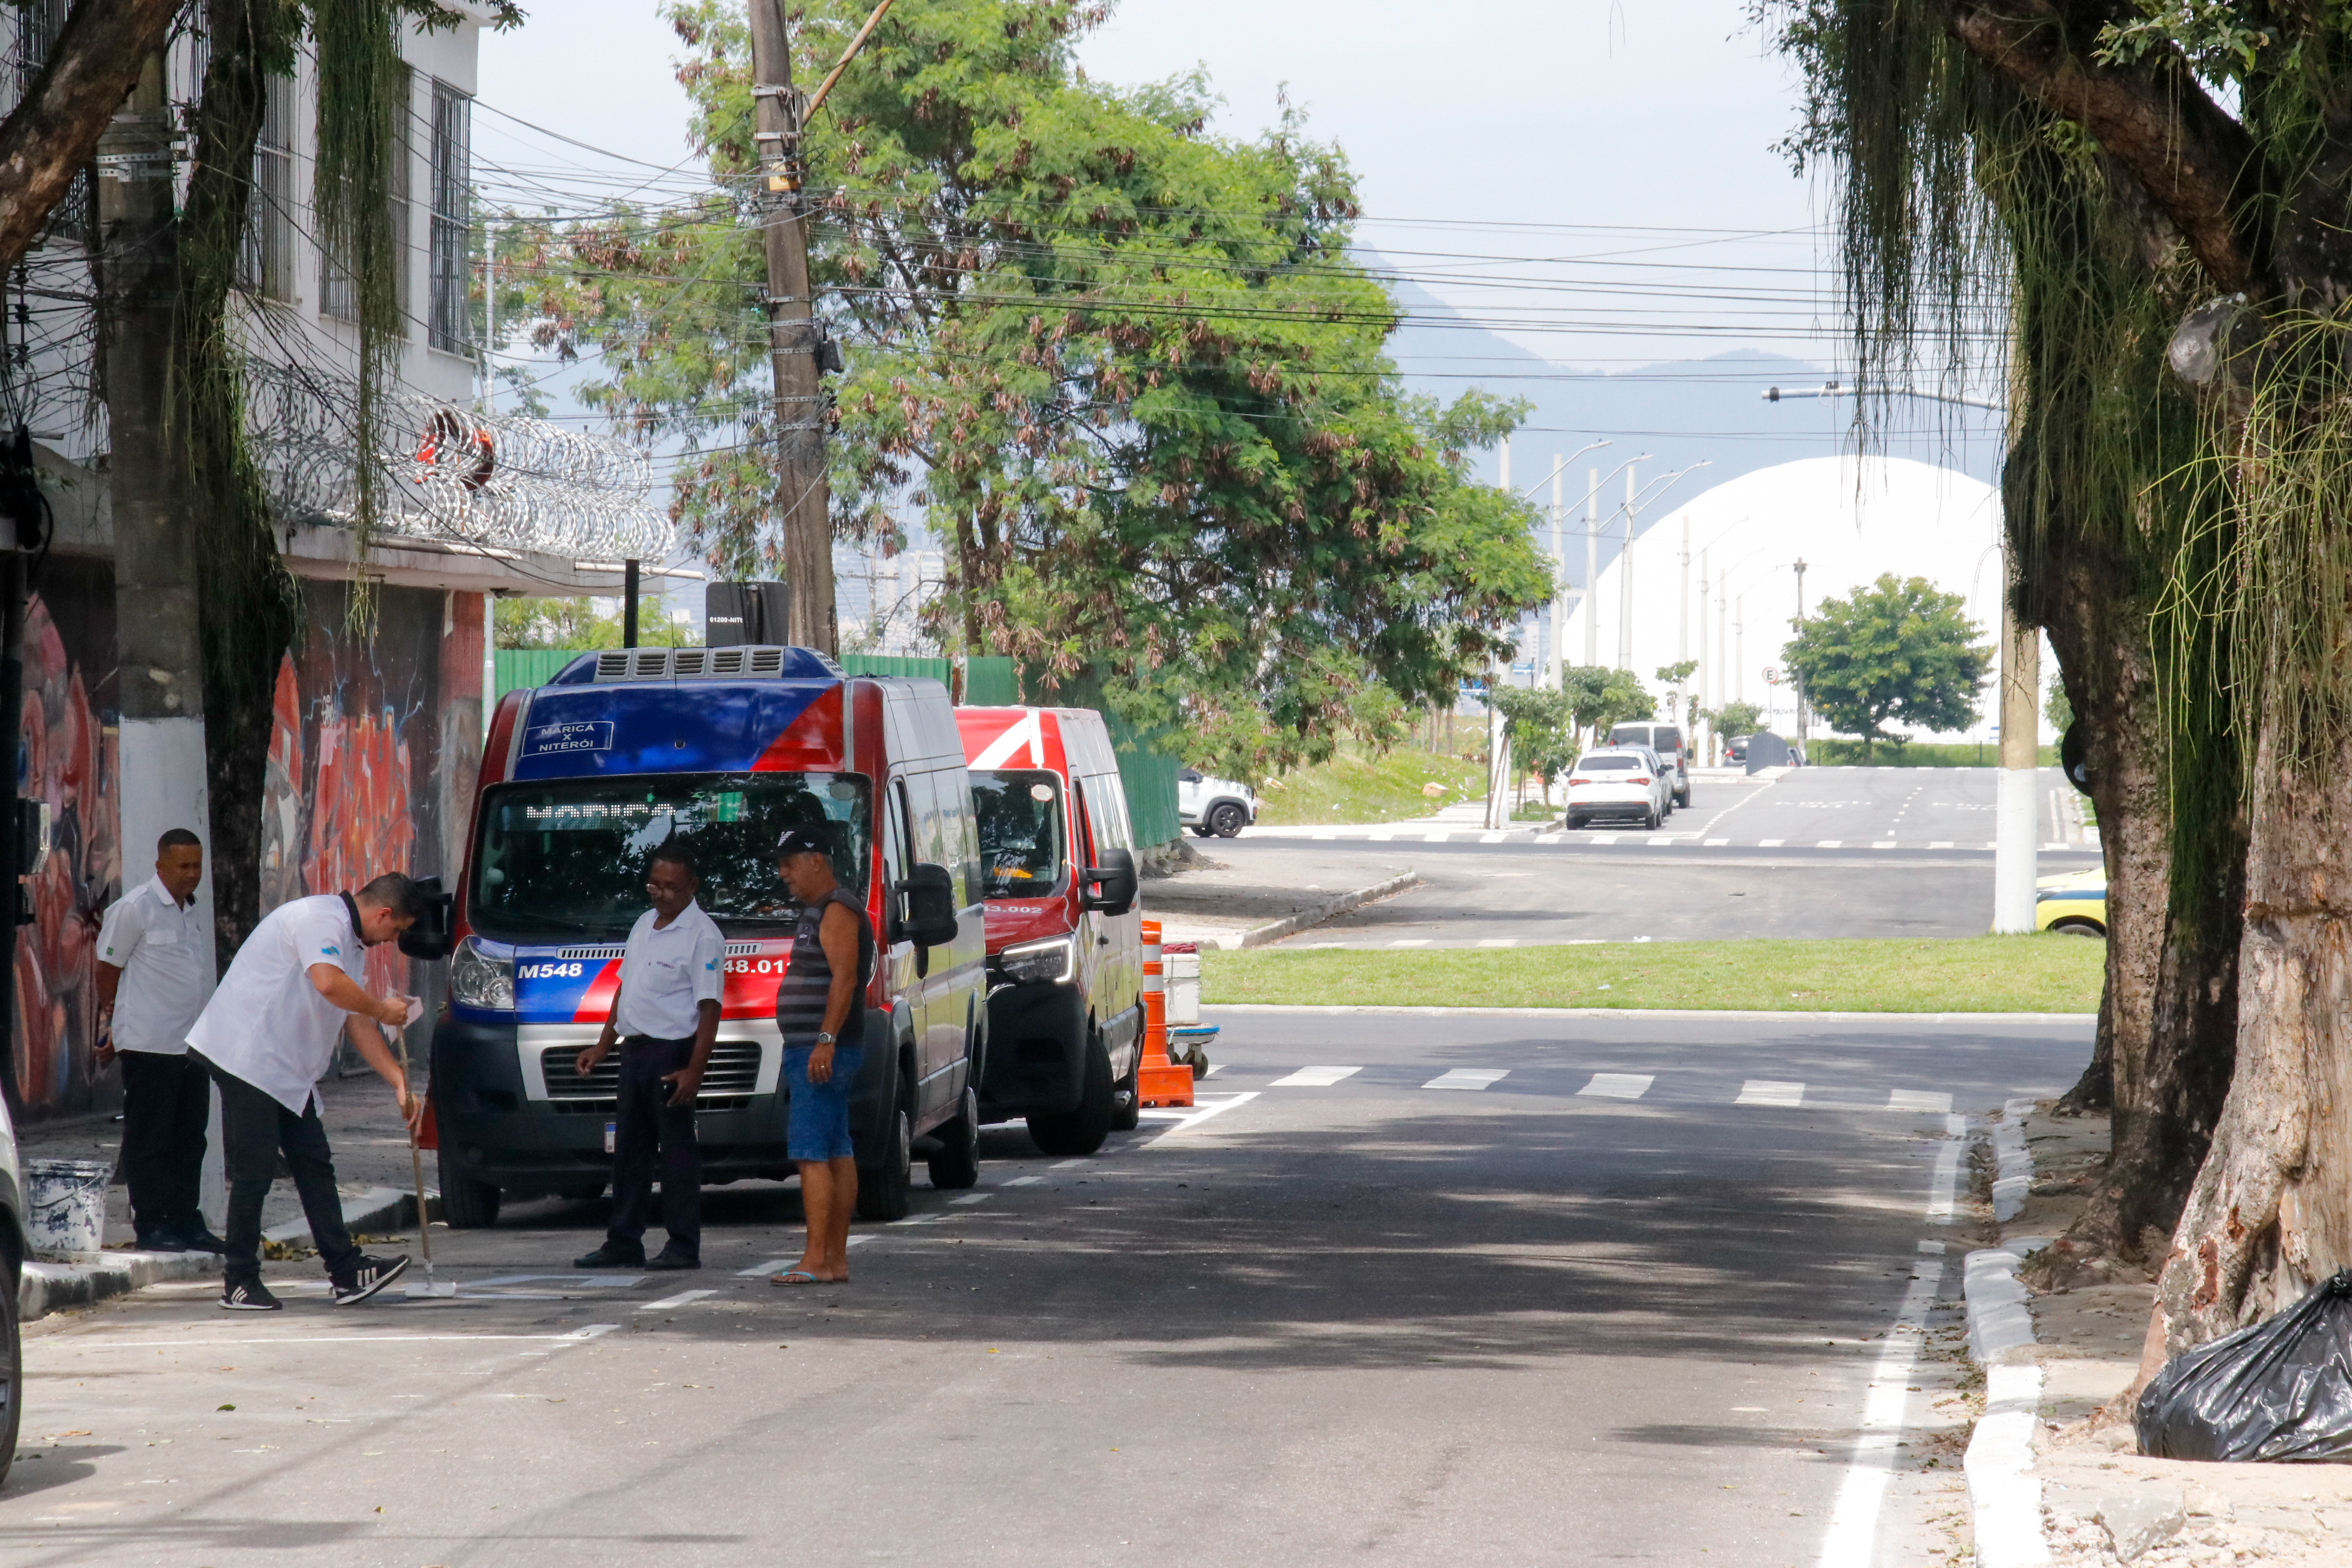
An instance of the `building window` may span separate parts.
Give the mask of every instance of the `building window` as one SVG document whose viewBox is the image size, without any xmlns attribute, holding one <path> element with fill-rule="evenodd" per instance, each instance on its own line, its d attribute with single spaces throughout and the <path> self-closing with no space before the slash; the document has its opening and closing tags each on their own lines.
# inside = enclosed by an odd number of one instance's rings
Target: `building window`
<svg viewBox="0 0 2352 1568">
<path fill-rule="evenodd" d="M 409 275 L 412 260 L 411 216 L 414 141 L 411 132 L 410 97 L 403 67 L 404 86 L 397 95 L 392 127 L 393 138 L 388 202 L 394 261 L 393 292 L 395 312 L 404 319 L 401 335 L 406 335 L 405 322 L 410 304 Z M 320 310 L 323 315 L 345 321 L 357 320 L 357 304 L 348 270 L 322 244 L 320 255 Z"/>
<path fill-rule="evenodd" d="M 266 81 L 263 121 L 256 146 L 253 182 L 240 249 L 237 285 L 242 289 L 283 301 L 293 298 L 292 260 L 295 225 L 292 205 L 294 82 L 289 77 L 271 76 Z"/>
<path fill-rule="evenodd" d="M 434 85 L 432 132 L 432 205 L 429 262 L 431 343 L 434 347 L 459 354 L 473 353 L 469 306 L 470 151 L 470 96 L 436 80 Z"/>
</svg>

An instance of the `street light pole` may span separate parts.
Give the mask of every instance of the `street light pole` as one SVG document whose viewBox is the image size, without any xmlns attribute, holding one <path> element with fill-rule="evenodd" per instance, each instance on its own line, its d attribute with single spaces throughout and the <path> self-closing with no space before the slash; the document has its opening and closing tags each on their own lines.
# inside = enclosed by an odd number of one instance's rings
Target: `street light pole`
<svg viewBox="0 0 2352 1568">
<path fill-rule="evenodd" d="M 1796 700 L 1796 725 L 1799 753 L 1802 757 L 1808 738 L 1805 692 L 1801 676 L 1792 664 L 1790 670 L 1790 682 Z M 1791 628 L 1801 637 L 1804 614 L 1803 582 L 1808 564 L 1800 557 L 1793 564 L 1796 583 L 1797 613 Z"/>
</svg>

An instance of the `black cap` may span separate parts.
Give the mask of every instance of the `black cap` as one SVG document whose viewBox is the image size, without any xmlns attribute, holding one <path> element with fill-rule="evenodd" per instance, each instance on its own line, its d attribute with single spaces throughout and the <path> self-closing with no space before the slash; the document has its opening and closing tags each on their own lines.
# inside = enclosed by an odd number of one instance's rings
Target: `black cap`
<svg viewBox="0 0 2352 1568">
<path fill-rule="evenodd" d="M 800 853 L 816 853 L 830 856 L 831 845 L 814 830 L 804 826 L 789 827 L 781 835 L 774 850 L 774 858 L 781 860 Z"/>
</svg>

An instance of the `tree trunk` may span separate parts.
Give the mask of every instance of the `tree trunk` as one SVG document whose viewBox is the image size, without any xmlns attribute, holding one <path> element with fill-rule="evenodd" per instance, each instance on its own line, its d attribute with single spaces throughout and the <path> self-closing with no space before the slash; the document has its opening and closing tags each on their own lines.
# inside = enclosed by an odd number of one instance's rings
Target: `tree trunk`
<svg viewBox="0 0 2352 1568">
<path fill-rule="evenodd" d="M 2152 1261 L 2143 1236 L 2170 1232 L 2210 1143 L 2229 1085 L 2235 1047 L 2237 906 L 2236 857 L 2220 858 L 2233 872 L 2174 887 L 2173 809 L 2168 795 L 2164 731 L 2146 614 L 2130 595 L 2130 567 L 2078 541 L 2052 554 L 2036 597 L 2059 659 L 2068 696 L 2088 735 L 2090 773 L 2108 881 L 2106 971 L 2095 1056 L 2061 1108 L 2112 1110 L 2111 1158 L 2080 1217 L 2032 1271 L 2038 1283 L 2063 1284 L 2084 1263 L 2113 1256 L 2132 1262 Z"/>
<path fill-rule="evenodd" d="M 2352 745 L 2340 744 L 2305 776 L 2286 775 L 2275 763 L 2268 719 L 2253 768 L 2238 1005 L 2236 1071 L 2212 1145 L 2183 1211 L 2161 1273 L 2148 1351 L 2168 1354 L 2260 1320 L 2352 1261 L 2352 927 L 2346 889 L 2352 886 Z"/>
<path fill-rule="evenodd" d="M 83 0 L 72 8 L 41 72 L 21 103 L 0 126 L 0 273 L 15 267 L 74 181 L 90 163 L 100 139 L 134 85 L 148 57 L 161 46 L 180 0 Z"/>
</svg>

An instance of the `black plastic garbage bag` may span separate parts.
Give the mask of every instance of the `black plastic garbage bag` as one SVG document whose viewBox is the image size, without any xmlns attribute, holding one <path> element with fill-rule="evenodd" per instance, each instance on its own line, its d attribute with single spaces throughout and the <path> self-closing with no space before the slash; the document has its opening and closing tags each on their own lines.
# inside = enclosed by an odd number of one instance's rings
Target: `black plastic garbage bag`
<svg viewBox="0 0 2352 1568">
<path fill-rule="evenodd" d="M 2316 1287 L 2297 1303 L 2266 1321 L 2182 1353 L 2168 1363 L 2144 1392 L 2137 1406 L 2135 1426 L 2140 1451 L 2148 1456 L 2189 1460 L 2286 1461 L 2352 1460 L 2352 1269 L 2346 1269 Z"/>
</svg>

